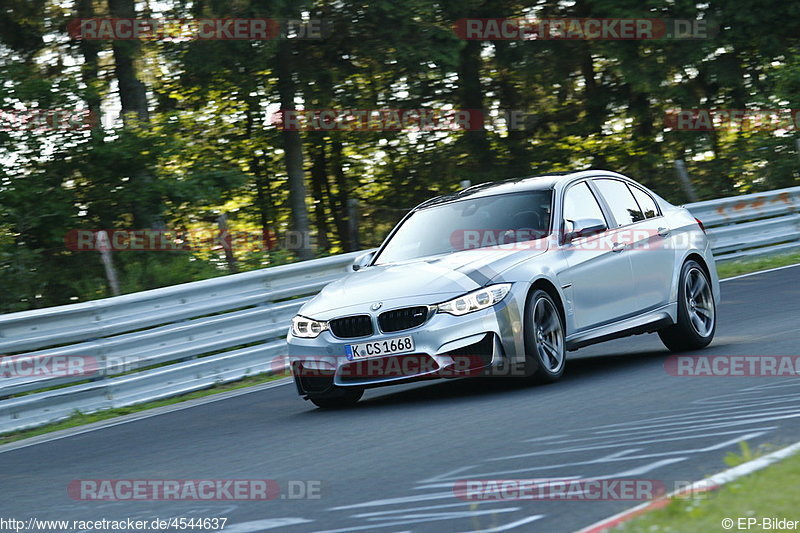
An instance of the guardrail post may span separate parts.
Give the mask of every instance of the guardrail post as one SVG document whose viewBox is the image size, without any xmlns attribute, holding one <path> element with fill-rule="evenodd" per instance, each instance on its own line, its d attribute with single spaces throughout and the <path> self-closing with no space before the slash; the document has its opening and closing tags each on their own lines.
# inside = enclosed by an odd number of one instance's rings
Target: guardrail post
<svg viewBox="0 0 800 533">
<path fill-rule="evenodd" d="M 106 276 L 112 293 L 115 296 L 119 295 L 120 291 L 118 279 L 113 263 L 111 255 L 111 247 L 108 235 L 106 231 L 100 231 L 97 236 L 98 249 L 99 249 Z"/>
<path fill-rule="evenodd" d="M 697 202 L 698 200 L 697 194 L 689 177 L 684 160 L 680 159 L 676 159 L 674 163 L 678 176 L 690 202 Z"/>
<path fill-rule="evenodd" d="M 217 219 L 218 226 L 220 234 L 220 241 L 223 248 L 226 260 L 229 270 L 233 273 L 238 273 L 238 266 L 233 251 L 233 239 L 229 232 L 228 223 L 228 218 L 226 213 L 222 213 Z"/>
</svg>

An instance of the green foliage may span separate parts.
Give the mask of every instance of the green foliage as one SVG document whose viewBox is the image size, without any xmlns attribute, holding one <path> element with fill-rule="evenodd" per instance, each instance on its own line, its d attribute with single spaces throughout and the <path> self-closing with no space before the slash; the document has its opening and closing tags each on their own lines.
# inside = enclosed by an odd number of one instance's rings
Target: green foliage
<svg viewBox="0 0 800 533">
<path fill-rule="evenodd" d="M 740 453 L 730 452 L 723 459 L 726 465 L 730 467 L 735 467 L 748 462 L 751 461 L 775 451 L 778 447 L 774 445 L 766 444 L 759 445 L 756 449 L 751 448 L 749 444 L 745 441 L 739 442 L 740 448 Z"/>
<path fill-rule="evenodd" d="M 121 292 L 126 293 L 163 287 L 220 276 L 224 272 L 210 263 L 193 258 L 188 254 L 181 252 L 175 252 L 161 253 L 149 251 L 150 252 L 120 252 L 114 255 L 119 259 Z"/>
<path fill-rule="evenodd" d="M 615 529 L 622 532 L 635 533 L 678 533 L 702 531 L 723 531 L 722 524 L 736 527 L 737 519 L 756 519 L 756 524 L 753 529 L 763 531 L 772 529 L 761 522 L 769 517 L 793 517 L 797 506 L 794 488 L 800 471 L 800 455 L 795 454 L 765 468 L 730 482 L 712 492 L 701 492 L 673 498 L 668 505 L 652 509 Z"/>
<path fill-rule="evenodd" d="M 797 20 L 800 8 L 792 2 L 694 2 L 611 0 L 547 3 L 512 0 L 416 0 L 265 2 L 259 0 L 192 2 L 169 0 L 148 7 L 159 11 L 137 15 L 159 18 L 308 16 L 325 20 L 333 29 L 322 39 L 290 40 L 295 101 L 307 109 L 484 109 L 488 117 L 506 109 L 525 114 L 525 128 L 507 131 L 502 120 L 492 119 L 485 131 L 330 131 L 301 133 L 310 220 L 318 257 L 377 244 L 408 209 L 431 196 L 455 190 L 463 179 L 478 182 L 564 169 L 607 168 L 630 174 L 674 202 L 688 201 L 674 170 L 674 159 L 683 159 L 701 199 L 797 185 L 800 181 L 796 127 L 775 131 L 726 128 L 710 132 L 670 130 L 663 120 L 669 110 L 698 108 L 800 108 L 800 37 L 786 21 Z M 272 122 L 281 97 L 275 63 L 279 40 L 144 40 L 135 48 L 131 71 L 148 92 L 147 118 L 119 120 L 119 96 L 131 96 L 137 84 L 120 84 L 113 42 L 71 40 L 65 30 L 68 21 L 89 9 L 97 16 L 107 16 L 105 1 L 12 0 L 0 18 L 0 109 L 75 109 L 101 105 L 102 123 L 92 129 L 0 128 L 0 313 L 110 296 L 99 253 L 68 251 L 63 236 L 72 229 L 141 229 L 153 227 L 184 231 L 216 231 L 219 216 L 226 213 L 230 231 L 286 233 L 291 219 L 283 134 Z M 461 40 L 453 30 L 454 21 L 466 17 L 522 17 L 631 17 L 711 20 L 720 30 L 708 39 L 620 41 L 553 40 L 476 42 Z M 231 265 L 219 246 L 180 254 L 115 252 L 112 257 L 125 293 L 297 260 L 296 250 L 235 248 Z M 358 200 L 358 244 L 348 230 L 350 200 Z"/>
<path fill-rule="evenodd" d="M 734 452 L 728 452 L 728 453 L 723 460 L 729 467 L 734 467 L 752 460 L 756 458 L 752 450 L 746 441 L 739 442 L 741 454 L 737 454 Z"/>
</svg>

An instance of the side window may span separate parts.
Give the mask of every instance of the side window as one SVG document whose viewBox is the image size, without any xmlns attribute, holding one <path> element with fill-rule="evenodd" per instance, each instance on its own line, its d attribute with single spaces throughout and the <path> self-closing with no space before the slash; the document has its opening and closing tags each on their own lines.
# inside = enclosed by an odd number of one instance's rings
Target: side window
<svg viewBox="0 0 800 533">
<path fill-rule="evenodd" d="M 601 220 L 607 223 L 600 207 L 594 195 L 586 182 L 582 182 L 570 187 L 565 194 L 564 200 L 563 219 L 573 221 L 580 219 L 587 219 L 592 218 Z"/>
<path fill-rule="evenodd" d="M 622 181 L 610 179 L 595 179 L 594 181 L 607 203 L 620 227 L 646 219 L 638 205 L 627 185 Z"/>
<path fill-rule="evenodd" d="M 649 219 L 659 216 L 659 210 L 653 198 L 642 190 L 632 185 L 630 188 L 645 217 Z"/>
</svg>

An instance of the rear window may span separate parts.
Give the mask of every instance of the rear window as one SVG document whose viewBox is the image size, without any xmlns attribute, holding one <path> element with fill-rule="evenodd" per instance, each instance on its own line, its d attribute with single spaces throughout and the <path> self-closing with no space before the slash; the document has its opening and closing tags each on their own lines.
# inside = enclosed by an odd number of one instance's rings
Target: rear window
<svg viewBox="0 0 800 533">
<path fill-rule="evenodd" d="M 636 201 L 632 193 L 626 184 L 622 181 L 610 179 L 595 179 L 594 181 L 609 206 L 619 226 L 623 226 L 644 220 L 646 218 Z"/>
<path fill-rule="evenodd" d="M 630 188 L 644 216 L 649 219 L 659 216 L 659 210 L 657 205 L 653 198 L 642 190 L 632 185 Z"/>
</svg>

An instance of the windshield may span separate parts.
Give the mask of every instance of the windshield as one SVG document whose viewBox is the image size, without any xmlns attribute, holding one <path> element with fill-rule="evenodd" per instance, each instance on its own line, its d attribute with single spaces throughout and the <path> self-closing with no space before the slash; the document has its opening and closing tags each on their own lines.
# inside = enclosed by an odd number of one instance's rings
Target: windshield
<svg viewBox="0 0 800 533">
<path fill-rule="evenodd" d="M 552 190 L 539 190 L 462 200 L 422 209 L 414 213 L 403 222 L 374 261 L 375 265 L 405 261 L 428 256 L 526 241 L 541 238 L 549 233 Z"/>
</svg>

